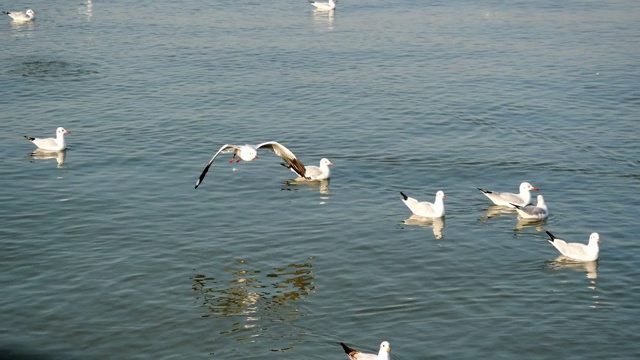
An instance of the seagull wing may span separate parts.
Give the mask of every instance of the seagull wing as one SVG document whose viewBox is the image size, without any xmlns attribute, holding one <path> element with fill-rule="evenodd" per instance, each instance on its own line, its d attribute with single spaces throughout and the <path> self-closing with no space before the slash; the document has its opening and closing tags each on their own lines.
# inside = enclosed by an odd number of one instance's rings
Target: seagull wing
<svg viewBox="0 0 640 360">
<path fill-rule="evenodd" d="M 288 165 L 287 167 L 291 169 L 300 176 L 304 177 L 306 172 L 305 167 L 296 157 L 291 151 L 284 146 L 277 142 L 273 141 L 269 141 L 257 145 L 256 147 L 257 149 L 264 148 L 275 153 L 277 155 Z"/>
<path fill-rule="evenodd" d="M 197 189 L 202 182 L 212 164 L 219 154 L 223 153 L 224 152 L 229 152 L 239 150 L 239 147 L 235 145 L 226 144 L 221 147 L 211 159 L 204 169 L 203 170 L 198 179 L 196 183 L 195 188 Z"/>
</svg>

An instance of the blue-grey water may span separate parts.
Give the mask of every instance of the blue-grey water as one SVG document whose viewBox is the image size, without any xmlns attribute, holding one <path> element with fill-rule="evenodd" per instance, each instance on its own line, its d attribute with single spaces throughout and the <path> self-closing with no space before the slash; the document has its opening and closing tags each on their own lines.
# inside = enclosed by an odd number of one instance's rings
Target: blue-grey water
<svg viewBox="0 0 640 360">
<path fill-rule="evenodd" d="M 341 1 L 333 14 L 314 13 L 307 1 L 50 1 L 3 3 L 3 10 L 35 9 L 38 17 L 34 23 L 12 24 L 7 16 L 0 23 L 0 177 L 0 358 L 79 359 L 347 359 L 337 342 L 343 341 L 362 350 L 375 351 L 382 340 L 390 341 L 393 359 L 627 359 L 640 358 L 640 146 L 640 2 L 629 0 L 599 1 Z M 216 150 L 225 143 L 255 143 L 276 139 L 290 148 L 306 164 L 316 165 L 323 156 L 334 162 L 330 184 L 291 184 L 294 174 L 279 166 L 279 159 L 268 151 L 252 162 L 228 164 L 229 154 L 218 159 L 200 188 L 194 190 L 195 179 Z M 515 192 L 523 180 L 539 187 L 552 213 L 546 223 L 521 223 L 514 213 L 500 213 L 476 188 Z M 584 264 L 555 261 L 559 254 L 546 240 L 545 229 L 566 240 L 586 243 L 591 231 L 602 238 L 600 261 Z M 445 191 L 446 220 L 415 224 L 398 191 L 431 202 L 437 189 Z M 35 147 L 21 136 L 51 137 L 59 125 L 70 130 L 68 151 L 56 157 L 29 156 Z"/>
</svg>

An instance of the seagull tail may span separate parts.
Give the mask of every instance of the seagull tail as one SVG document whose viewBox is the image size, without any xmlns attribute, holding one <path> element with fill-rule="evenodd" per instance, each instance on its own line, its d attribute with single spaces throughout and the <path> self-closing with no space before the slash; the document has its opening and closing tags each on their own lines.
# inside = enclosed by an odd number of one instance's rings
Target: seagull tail
<svg viewBox="0 0 640 360">
<path fill-rule="evenodd" d="M 546 232 L 550 238 L 549 241 L 550 242 L 552 242 L 553 244 L 553 242 L 556 238 L 553 234 L 548 231 L 546 231 Z"/>
</svg>

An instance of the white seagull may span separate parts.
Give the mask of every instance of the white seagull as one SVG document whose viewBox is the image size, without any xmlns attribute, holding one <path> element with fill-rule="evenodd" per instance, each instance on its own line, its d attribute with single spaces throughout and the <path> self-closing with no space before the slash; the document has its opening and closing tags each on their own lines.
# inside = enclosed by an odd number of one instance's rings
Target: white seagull
<svg viewBox="0 0 640 360">
<path fill-rule="evenodd" d="M 304 176 L 305 172 L 305 167 L 296 157 L 293 153 L 284 146 L 274 141 L 270 141 L 255 145 L 247 144 L 238 146 L 238 145 L 225 144 L 215 154 L 203 170 L 196 183 L 195 188 L 197 189 L 202 182 L 212 164 L 219 154 L 224 153 L 233 153 L 233 156 L 229 162 L 233 162 L 236 156 L 240 157 L 235 161 L 237 162 L 243 160 L 248 162 L 258 158 L 258 149 L 266 149 L 273 152 L 280 157 L 286 162 L 286 166 L 288 167 L 301 176 Z"/>
<path fill-rule="evenodd" d="M 389 354 L 391 350 L 389 342 L 383 341 L 380 345 L 380 349 L 378 354 L 363 353 L 363 352 L 354 349 L 349 347 L 344 343 L 340 343 L 343 348 L 345 352 L 351 360 L 389 360 Z"/>
<path fill-rule="evenodd" d="M 548 241 L 563 255 L 574 260 L 581 261 L 593 261 L 598 259 L 599 255 L 599 247 L 598 242 L 600 242 L 599 234 L 594 232 L 590 235 L 588 244 L 587 245 L 580 243 L 568 243 L 563 240 L 557 238 L 547 230 L 546 232 L 550 238 Z"/>
<path fill-rule="evenodd" d="M 330 170 L 329 166 L 333 166 L 335 164 L 326 158 L 321 158 L 319 166 L 304 166 L 304 173 L 301 173 L 297 170 L 289 163 L 281 165 L 289 169 L 299 175 L 294 181 L 319 181 L 326 180 L 330 178 Z"/>
<path fill-rule="evenodd" d="M 14 20 L 12 21 L 19 22 L 25 22 L 35 20 L 35 11 L 29 9 L 25 11 L 27 12 L 10 12 L 4 11 L 2 12 L 6 14 Z"/>
<path fill-rule="evenodd" d="M 416 199 L 408 196 L 402 192 L 399 193 L 402 195 L 402 200 L 407 207 L 411 210 L 413 214 L 418 216 L 432 218 L 439 218 L 445 216 L 445 211 L 443 199 L 446 197 L 443 191 L 437 191 L 434 203 L 432 203 L 425 201 L 420 202 Z"/>
<path fill-rule="evenodd" d="M 548 217 L 549 213 L 548 208 L 543 197 L 540 193 L 537 197 L 537 205 L 530 205 L 522 206 L 511 203 L 511 205 L 515 208 L 519 215 L 523 219 L 544 219 Z"/>
<path fill-rule="evenodd" d="M 480 188 L 478 188 L 482 193 L 490 199 L 493 203 L 497 205 L 506 206 L 512 208 L 516 205 L 521 206 L 525 206 L 529 204 L 531 197 L 530 190 L 540 190 L 527 182 L 520 183 L 519 194 L 508 193 L 504 192 L 500 193 L 500 192 L 491 191 Z"/>
<path fill-rule="evenodd" d="M 51 151 L 57 151 L 66 149 L 66 144 L 64 136 L 66 134 L 70 134 L 70 132 L 62 127 L 58 127 L 56 131 L 56 138 L 36 138 L 28 136 L 23 136 L 28 140 L 35 144 L 39 149 Z"/>
<path fill-rule="evenodd" d="M 333 10 L 336 8 L 336 4 L 338 0 L 328 0 L 328 2 L 320 2 L 309 0 L 308 1 L 319 10 L 328 11 Z"/>
</svg>

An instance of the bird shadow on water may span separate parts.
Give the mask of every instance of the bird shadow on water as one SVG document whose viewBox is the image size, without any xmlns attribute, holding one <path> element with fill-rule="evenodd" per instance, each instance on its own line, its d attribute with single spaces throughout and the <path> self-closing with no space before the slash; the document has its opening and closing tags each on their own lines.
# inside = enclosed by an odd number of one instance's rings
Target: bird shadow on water
<svg viewBox="0 0 640 360">
<path fill-rule="evenodd" d="M 410 217 L 402 221 L 402 224 L 413 226 L 418 226 L 426 228 L 432 229 L 434 237 L 439 240 L 444 239 L 443 231 L 445 226 L 445 217 L 433 218 L 428 218 L 415 215 L 411 215 Z"/>
<path fill-rule="evenodd" d="M 231 336 L 235 341 L 252 343 L 254 345 L 269 340 L 266 351 L 287 351 L 293 348 L 292 343 L 298 335 L 302 335 L 303 331 L 295 326 L 295 322 L 302 314 L 296 302 L 307 297 L 315 291 L 312 256 L 307 263 L 291 263 L 264 271 L 242 259 L 236 260 L 234 265 L 225 267 L 222 272 L 216 275 L 195 274 L 192 279 L 192 288 L 196 304 L 204 310 L 202 318 L 219 320 L 213 323 L 218 333 L 224 337 Z M 282 347 L 272 343 L 283 341 Z M 218 328 L 223 323 L 227 324 L 223 329 Z M 219 321 L 230 318 L 230 322 Z"/>
</svg>

